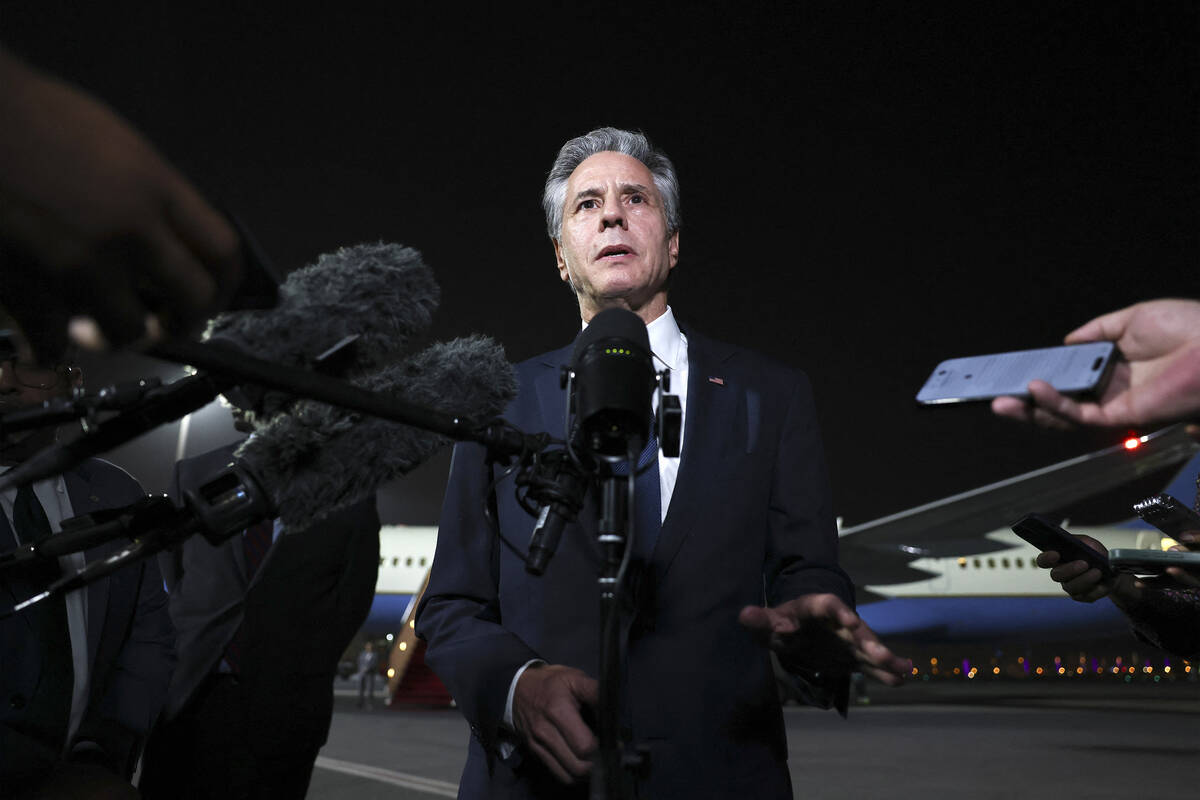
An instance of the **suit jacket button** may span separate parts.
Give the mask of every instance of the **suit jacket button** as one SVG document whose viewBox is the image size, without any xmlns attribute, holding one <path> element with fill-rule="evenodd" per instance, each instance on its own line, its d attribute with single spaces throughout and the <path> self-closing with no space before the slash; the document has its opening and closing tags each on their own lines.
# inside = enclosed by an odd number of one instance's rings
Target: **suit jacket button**
<svg viewBox="0 0 1200 800">
<path fill-rule="evenodd" d="M 11 696 L 9 703 L 11 709 L 20 710 L 24 708 L 26 704 L 26 698 L 22 695 L 18 693 Z"/>
</svg>

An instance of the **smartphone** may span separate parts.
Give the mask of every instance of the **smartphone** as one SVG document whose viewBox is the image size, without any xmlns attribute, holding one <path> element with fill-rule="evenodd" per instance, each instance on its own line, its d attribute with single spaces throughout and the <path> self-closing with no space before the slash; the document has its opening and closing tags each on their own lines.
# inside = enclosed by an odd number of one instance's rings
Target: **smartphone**
<svg viewBox="0 0 1200 800">
<path fill-rule="evenodd" d="M 1133 509 L 1142 519 L 1176 541 L 1178 534 L 1189 531 L 1200 532 L 1200 515 L 1173 496 L 1166 494 L 1158 494 L 1134 504 Z M 1190 550 L 1200 550 L 1200 542 L 1179 542 Z"/>
<path fill-rule="evenodd" d="M 1030 513 L 1011 526 L 1014 533 L 1040 550 L 1059 552 L 1061 564 L 1079 560 L 1085 561 L 1092 567 L 1098 568 L 1105 577 L 1114 577 L 1115 573 L 1108 558 L 1059 526 L 1040 514 Z"/>
<path fill-rule="evenodd" d="M 1112 567 L 1121 571 L 1142 574 L 1157 574 L 1163 572 L 1167 567 L 1177 566 L 1195 569 L 1200 567 L 1200 553 L 1194 552 L 1168 551 L 1144 549 L 1117 548 L 1110 551 L 1109 560 Z"/>
<path fill-rule="evenodd" d="M 1034 379 L 1045 380 L 1061 393 L 1074 395 L 1099 392 L 1103 388 L 1119 355 L 1114 342 L 1092 342 L 1081 344 L 949 359 L 937 365 L 916 397 L 917 402 L 926 405 L 954 403 L 983 400 L 1006 395 L 1028 397 L 1027 384 Z"/>
</svg>

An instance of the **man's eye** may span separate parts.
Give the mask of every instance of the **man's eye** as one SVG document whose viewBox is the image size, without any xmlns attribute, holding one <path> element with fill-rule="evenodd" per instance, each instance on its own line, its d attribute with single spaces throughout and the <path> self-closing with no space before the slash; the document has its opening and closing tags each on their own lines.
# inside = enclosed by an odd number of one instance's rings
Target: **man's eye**
<svg viewBox="0 0 1200 800">
<path fill-rule="evenodd" d="M 645 197 L 640 194 L 631 195 L 630 200 L 631 203 L 645 203 Z"/>
<path fill-rule="evenodd" d="M 589 199 L 581 202 L 579 206 L 580 209 L 592 209 L 598 207 L 598 202 L 594 199 Z"/>
</svg>

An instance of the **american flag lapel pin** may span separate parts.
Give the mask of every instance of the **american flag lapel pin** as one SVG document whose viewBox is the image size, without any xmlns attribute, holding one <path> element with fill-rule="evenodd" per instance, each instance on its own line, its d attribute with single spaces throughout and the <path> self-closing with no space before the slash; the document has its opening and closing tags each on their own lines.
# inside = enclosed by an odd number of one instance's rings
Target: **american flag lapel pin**
<svg viewBox="0 0 1200 800">
<path fill-rule="evenodd" d="M 708 376 L 707 380 L 711 383 L 715 384 L 719 386 L 724 386 L 725 382 L 722 377 L 714 376 Z"/>
</svg>

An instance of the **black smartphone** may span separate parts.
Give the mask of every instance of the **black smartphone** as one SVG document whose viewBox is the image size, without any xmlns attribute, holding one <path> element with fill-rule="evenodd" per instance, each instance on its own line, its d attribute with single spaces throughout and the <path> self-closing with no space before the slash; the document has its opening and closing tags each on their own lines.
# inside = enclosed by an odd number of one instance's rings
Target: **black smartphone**
<svg viewBox="0 0 1200 800">
<path fill-rule="evenodd" d="M 1200 533 L 1200 515 L 1173 496 L 1160 493 L 1134 504 L 1133 508 L 1139 517 L 1178 542 L 1178 534 L 1189 531 Z M 1190 550 L 1200 550 L 1200 541 L 1196 542 L 1179 542 Z"/>
<path fill-rule="evenodd" d="M 1081 344 L 949 359 L 937 365 L 916 397 L 917 402 L 926 405 L 956 403 L 991 399 L 998 396 L 1028 396 L 1027 386 L 1032 379 L 1045 380 L 1061 393 L 1074 395 L 1100 392 L 1120 354 L 1112 342 L 1092 342 Z"/>
<path fill-rule="evenodd" d="M 1029 513 L 1011 526 L 1014 533 L 1040 550 L 1058 552 L 1060 556 L 1060 564 L 1080 560 L 1087 562 L 1089 566 L 1098 568 L 1105 577 L 1115 577 L 1115 572 L 1108 558 L 1059 526 L 1040 514 Z"/>
<path fill-rule="evenodd" d="M 1109 560 L 1112 567 L 1121 571 L 1142 574 L 1160 574 L 1168 567 L 1176 566 L 1194 569 L 1200 568 L 1200 552 L 1167 551 L 1147 549 L 1116 548 L 1111 551 Z"/>
</svg>

